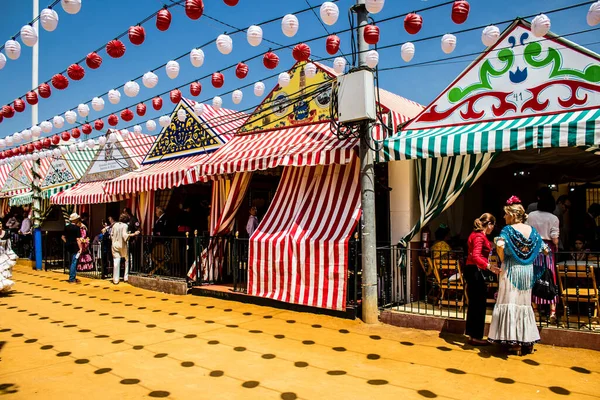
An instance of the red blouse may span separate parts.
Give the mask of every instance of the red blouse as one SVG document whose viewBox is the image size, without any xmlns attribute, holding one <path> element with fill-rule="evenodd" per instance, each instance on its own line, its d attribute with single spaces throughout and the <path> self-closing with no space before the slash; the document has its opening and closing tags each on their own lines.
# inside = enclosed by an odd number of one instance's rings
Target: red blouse
<svg viewBox="0 0 600 400">
<path fill-rule="evenodd" d="M 481 269 L 486 269 L 489 262 L 489 255 L 491 251 L 491 244 L 484 232 L 472 232 L 468 239 L 468 255 L 466 265 L 475 265 Z"/>
</svg>

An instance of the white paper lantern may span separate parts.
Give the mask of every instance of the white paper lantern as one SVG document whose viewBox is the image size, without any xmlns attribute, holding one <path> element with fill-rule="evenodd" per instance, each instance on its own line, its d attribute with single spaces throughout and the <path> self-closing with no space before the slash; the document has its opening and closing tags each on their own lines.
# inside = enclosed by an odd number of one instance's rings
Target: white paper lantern
<svg viewBox="0 0 600 400">
<path fill-rule="evenodd" d="M 366 63 L 369 68 L 374 68 L 378 65 L 379 59 L 379 53 L 375 50 L 369 50 L 366 54 Z"/>
<path fill-rule="evenodd" d="M 600 1 L 597 1 L 591 5 L 588 11 L 586 19 L 588 24 L 588 25 L 593 26 L 600 24 Z"/>
<path fill-rule="evenodd" d="M 262 28 L 256 25 L 252 25 L 248 28 L 247 33 L 247 40 L 250 45 L 254 47 L 258 46 L 261 44 L 263 37 L 263 32 Z"/>
<path fill-rule="evenodd" d="M 109 143 L 115 143 L 117 140 L 117 136 L 115 132 L 116 131 L 111 131 L 113 132 L 110 132 L 107 138 Z"/>
<path fill-rule="evenodd" d="M 453 52 L 456 46 L 456 36 L 451 34 L 446 34 L 442 37 L 441 41 L 441 45 L 442 49 L 445 54 L 449 54 Z"/>
<path fill-rule="evenodd" d="M 40 127 L 43 133 L 50 133 L 52 130 L 52 123 L 51 123 L 48 121 L 44 121 L 40 123 Z"/>
<path fill-rule="evenodd" d="M 310 78 L 308 79 L 315 77 L 317 72 L 317 68 L 315 64 L 311 62 L 312 63 L 308 63 L 304 66 L 304 70 L 306 78 Z"/>
<path fill-rule="evenodd" d="M 231 53 L 232 51 L 233 45 L 231 37 L 227 35 L 223 34 L 222 34 L 218 36 L 216 40 L 216 44 L 217 48 L 221 53 L 226 55 Z"/>
<path fill-rule="evenodd" d="M 78 151 L 79 150 L 84 150 L 86 145 L 85 142 L 82 141 L 77 144 Z"/>
<path fill-rule="evenodd" d="M 0 139 L 0 148 L 4 148 L 6 147 L 6 143 L 5 139 Z"/>
<path fill-rule="evenodd" d="M 94 97 L 92 100 L 92 107 L 95 111 L 99 111 L 103 110 L 105 103 L 103 99 L 99 97 Z"/>
<path fill-rule="evenodd" d="M 320 15 L 323 22 L 327 25 L 334 25 L 337 21 L 339 17 L 339 10 L 338 6 L 334 3 L 327 1 L 321 5 L 320 10 Z"/>
<path fill-rule="evenodd" d="M 232 93 L 232 100 L 234 104 L 240 104 L 243 98 L 243 93 L 240 89 L 236 90 Z"/>
<path fill-rule="evenodd" d="M 26 129 L 21 132 L 23 140 L 28 141 L 30 141 L 32 138 L 32 131 L 28 129 Z"/>
<path fill-rule="evenodd" d="M 165 68 L 167 76 L 171 79 L 174 79 L 178 76 L 180 68 L 179 63 L 176 61 L 172 60 L 167 63 Z"/>
<path fill-rule="evenodd" d="M 120 101 L 121 95 L 119 91 L 114 89 L 111 89 L 108 93 L 108 98 L 110 103 L 113 104 L 118 104 Z"/>
<path fill-rule="evenodd" d="M 69 110 L 65 112 L 64 117 L 67 123 L 72 124 L 74 124 L 75 123 L 77 119 L 77 115 L 74 111 L 70 110 Z M 89 112 L 89 107 L 88 109 L 88 114 Z M 78 106 L 78 110 L 79 112 L 79 108 Z"/>
<path fill-rule="evenodd" d="M 264 83 L 259 81 L 260 82 L 256 82 L 254 86 L 254 94 L 259 97 L 263 95 L 265 90 L 265 86 Z"/>
<path fill-rule="evenodd" d="M 138 95 L 140 88 L 139 84 L 137 82 L 133 81 L 128 81 L 124 86 L 124 93 L 129 97 L 134 97 Z"/>
<path fill-rule="evenodd" d="M 52 152 L 54 157 L 56 158 L 60 158 L 62 154 L 60 149 L 59 148 L 55 148 Z"/>
<path fill-rule="evenodd" d="M 20 33 L 20 37 L 22 42 L 27 46 L 31 47 L 35 45 L 37 43 L 38 39 L 38 35 L 36 31 L 33 26 L 29 25 L 25 25 L 21 28 Z"/>
<path fill-rule="evenodd" d="M 59 18 L 57 12 L 52 9 L 45 8 L 40 14 L 40 18 L 39 19 L 42 26 L 46 31 L 51 32 L 55 30 L 58 24 Z"/>
<path fill-rule="evenodd" d="M 4 68 L 6 64 L 6 60 L 7 62 L 5 55 L 2 53 L 0 53 L 0 70 Z"/>
<path fill-rule="evenodd" d="M 194 113 L 198 116 L 200 116 L 204 113 L 205 109 L 205 107 L 203 103 L 195 103 L 193 109 L 194 109 Z"/>
<path fill-rule="evenodd" d="M 81 0 L 61 0 L 61 3 L 62 7 L 66 13 L 71 14 L 76 14 L 80 11 L 81 7 Z"/>
<path fill-rule="evenodd" d="M 145 87 L 150 88 L 154 88 L 157 84 L 159 79 L 157 75 L 150 71 L 146 73 L 142 76 L 142 81 Z"/>
<path fill-rule="evenodd" d="M 216 109 L 220 109 L 222 106 L 222 102 L 223 104 L 222 98 L 218 96 L 215 96 L 212 101 L 212 106 Z"/>
<path fill-rule="evenodd" d="M 367 11 L 372 14 L 376 14 L 380 12 L 383 8 L 385 3 L 385 0 L 366 0 L 366 3 L 365 3 Z"/>
<path fill-rule="evenodd" d="M 14 140 L 12 136 L 7 136 L 5 139 L 7 147 L 8 145 L 9 147 L 14 145 Z"/>
<path fill-rule="evenodd" d="M 190 53 L 190 60 L 191 64 L 195 67 L 200 67 L 203 65 L 204 61 L 205 55 L 202 49 L 192 49 Z"/>
<path fill-rule="evenodd" d="M 161 116 L 159 119 L 159 125 L 164 128 L 165 127 L 169 126 L 171 122 L 171 120 L 169 116 Z"/>
<path fill-rule="evenodd" d="M 299 22 L 296 16 L 292 14 L 288 14 L 283 17 L 282 22 L 282 30 L 285 36 L 290 37 L 291 37 L 295 36 L 298 31 L 299 27 Z"/>
<path fill-rule="evenodd" d="M 334 59 L 333 66 L 335 72 L 339 74 L 343 74 L 347 63 L 344 57 L 338 57 Z"/>
<path fill-rule="evenodd" d="M 281 88 L 287 87 L 290 83 L 291 78 L 289 74 L 287 72 L 283 72 L 279 74 L 278 79 L 278 83 Z"/>
<path fill-rule="evenodd" d="M 73 153 L 77 151 L 77 144 L 74 143 L 69 146 L 69 150 L 72 154 Z"/>
<path fill-rule="evenodd" d="M 98 143 L 100 146 L 104 146 L 105 145 L 107 141 L 106 136 L 100 136 L 98 139 Z"/>
<path fill-rule="evenodd" d="M 46 159 L 48 155 L 46 151 L 41 151 L 39 154 L 40 159 Z"/>
<path fill-rule="evenodd" d="M 125 140 L 129 138 L 130 134 L 130 132 L 126 129 L 124 129 L 120 131 L 121 137 Z M 138 125 L 137 125 L 134 127 L 134 133 L 136 129 L 135 128 L 137 127 L 139 128 L 139 132 L 137 133 L 141 133 L 141 127 Z"/>
<path fill-rule="evenodd" d="M 187 114 L 184 109 L 179 109 L 177 112 L 177 118 L 180 122 L 184 122 L 186 120 L 187 116 Z"/>
<path fill-rule="evenodd" d="M 91 149 L 95 147 L 96 143 L 94 139 L 90 139 L 86 141 L 86 143 L 87 147 Z"/>
<path fill-rule="evenodd" d="M 20 57 L 21 51 L 21 45 L 17 41 L 10 39 L 6 41 L 4 49 L 7 57 L 12 60 L 16 60 Z"/>
<path fill-rule="evenodd" d="M 148 120 L 145 125 L 149 132 L 150 131 L 154 131 L 156 128 L 156 122 L 153 120 Z"/>
<path fill-rule="evenodd" d="M 38 153 L 37 151 L 32 154 L 32 159 L 33 161 L 37 161 L 40 157 L 39 156 L 39 151 Z"/>
<path fill-rule="evenodd" d="M 494 45 L 497 41 L 500 35 L 500 31 L 498 27 L 493 25 L 490 25 L 483 29 L 481 39 L 483 44 L 487 47 Z"/>
<path fill-rule="evenodd" d="M 33 157 L 32 154 L 27 154 L 25 157 L 27 161 L 32 161 Z"/>
<path fill-rule="evenodd" d="M 134 133 L 138 134 L 142 133 L 142 127 L 139 125 L 135 125 L 133 129 Z"/>
<path fill-rule="evenodd" d="M 53 124 L 55 128 L 60 129 L 64 126 L 64 118 L 61 116 L 55 116 L 53 119 Z"/>
<path fill-rule="evenodd" d="M 39 138 L 42 132 L 42 130 L 39 126 L 35 125 L 31 128 L 32 138 L 35 139 Z"/>
<path fill-rule="evenodd" d="M 402 44 L 401 51 L 401 55 L 402 59 L 406 62 L 410 62 L 413 58 L 415 53 L 415 47 L 413 43 L 409 42 Z"/>
<path fill-rule="evenodd" d="M 544 14 L 540 14 L 533 19 L 531 23 L 531 30 L 535 37 L 542 37 L 546 35 L 550 31 L 551 25 L 550 19 Z"/>
<path fill-rule="evenodd" d="M 68 153 L 68 151 L 69 151 L 67 146 L 61 146 L 59 147 L 61 154 L 65 155 L 64 154 Z"/>
<path fill-rule="evenodd" d="M 15 143 L 20 143 L 22 140 L 22 136 L 20 132 L 15 132 L 13 135 L 13 139 Z"/>
<path fill-rule="evenodd" d="M 90 110 L 88 105 L 86 104 L 79 104 L 77 108 L 77 110 L 78 114 L 82 117 L 87 117 L 89 114 Z"/>
</svg>

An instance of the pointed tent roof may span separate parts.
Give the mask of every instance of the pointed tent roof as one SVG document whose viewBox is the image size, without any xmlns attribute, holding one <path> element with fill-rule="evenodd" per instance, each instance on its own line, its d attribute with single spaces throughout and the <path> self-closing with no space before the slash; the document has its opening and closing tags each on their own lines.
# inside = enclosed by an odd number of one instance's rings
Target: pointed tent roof
<svg viewBox="0 0 600 400">
<path fill-rule="evenodd" d="M 13 167 L 6 165 L 8 172 L 2 186 L 0 193 L 0 197 L 12 197 L 20 195 L 31 190 L 32 180 L 33 178 L 32 173 L 33 161 L 24 161 L 17 164 Z M 40 167 L 39 172 L 41 176 L 45 176 L 50 165 L 50 159 L 40 159 Z"/>
<path fill-rule="evenodd" d="M 468 67 L 421 113 L 403 127 L 401 132 L 385 141 L 383 150 L 378 155 L 381 160 L 420 158 L 549 147 L 592 145 L 600 143 L 598 118 L 600 113 L 600 55 L 549 32 L 544 38 L 537 38 L 532 34 L 530 23 L 518 18 L 501 35 L 496 44 L 488 48 Z"/>
</svg>

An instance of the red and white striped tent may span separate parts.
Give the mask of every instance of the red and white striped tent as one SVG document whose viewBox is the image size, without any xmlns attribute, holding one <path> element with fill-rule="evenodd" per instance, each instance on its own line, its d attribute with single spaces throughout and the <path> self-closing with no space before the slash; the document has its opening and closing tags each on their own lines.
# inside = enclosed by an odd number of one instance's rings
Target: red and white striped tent
<svg viewBox="0 0 600 400">
<path fill-rule="evenodd" d="M 357 140 L 340 140 L 331 129 L 328 102 L 332 100 L 330 92 L 320 90 L 311 98 L 309 87 L 330 87 L 336 75 L 332 70 L 319 64 L 316 80 L 309 82 L 304 75 L 304 63 L 298 63 L 289 71 L 293 79 L 287 93 L 277 86 L 251 116 L 235 137 L 219 150 L 191 168 L 187 178 L 191 182 L 214 179 L 212 211 L 222 209 L 222 215 L 211 215 L 211 235 L 229 234 L 234 223 L 229 213 L 236 213 L 246 190 L 236 190 L 247 186 L 253 171 L 285 167 L 274 199 L 259 226 L 250 239 L 248 294 L 303 305 L 344 311 L 346 304 L 347 244 L 360 216 L 360 192 L 358 175 Z M 382 90 L 380 97 L 380 106 L 385 124 L 395 133 L 398 126 L 420 113 L 423 107 L 416 103 Z M 223 193 L 220 187 L 224 175 L 235 176 L 228 198 L 217 201 L 225 206 L 217 207 L 214 194 Z M 387 131 L 378 125 L 373 133 L 376 138 L 384 138 Z M 198 272 L 192 269 L 189 277 L 194 278 Z M 297 105 L 286 109 L 286 102 Z M 273 121 L 272 114 L 280 118 Z M 237 208 L 226 205 L 237 204 Z"/>
<path fill-rule="evenodd" d="M 63 205 L 72 204 L 92 204 L 107 203 L 116 201 L 125 196 L 118 196 L 105 193 L 104 186 L 108 181 L 122 175 L 128 171 L 138 169 L 147 153 L 155 140 L 155 136 L 139 133 L 130 133 L 126 140 L 119 132 L 115 130 L 116 139 L 114 143 L 107 142 L 97 153 L 79 182 L 74 186 L 51 197 L 51 203 Z"/>
<path fill-rule="evenodd" d="M 21 195 L 31 190 L 33 175 L 32 176 L 33 161 L 24 161 L 15 165 L 5 165 L 6 168 L 0 170 L 0 181 L 2 184 L 0 194 L 0 198 L 8 198 Z M 44 177 L 47 173 L 51 163 L 51 158 L 45 158 L 40 160 L 39 176 Z"/>
</svg>

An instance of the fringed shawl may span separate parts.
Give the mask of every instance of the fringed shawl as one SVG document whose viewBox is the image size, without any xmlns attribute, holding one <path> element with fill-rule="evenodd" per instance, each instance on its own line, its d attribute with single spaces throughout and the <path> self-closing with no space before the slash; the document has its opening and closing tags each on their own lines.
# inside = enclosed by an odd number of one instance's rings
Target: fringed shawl
<svg viewBox="0 0 600 400">
<path fill-rule="evenodd" d="M 528 238 L 508 224 L 501 232 L 500 235 L 505 241 L 504 251 L 505 255 L 504 260 L 504 264 L 507 269 L 507 275 L 513 286 L 520 290 L 528 290 L 532 288 L 535 282 L 539 277 L 534 276 L 533 262 L 542 249 L 544 243 L 538 232 L 532 227 L 531 233 Z"/>
</svg>

